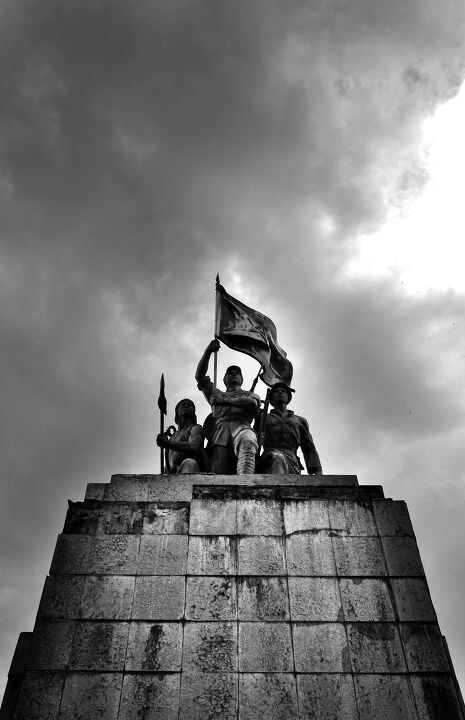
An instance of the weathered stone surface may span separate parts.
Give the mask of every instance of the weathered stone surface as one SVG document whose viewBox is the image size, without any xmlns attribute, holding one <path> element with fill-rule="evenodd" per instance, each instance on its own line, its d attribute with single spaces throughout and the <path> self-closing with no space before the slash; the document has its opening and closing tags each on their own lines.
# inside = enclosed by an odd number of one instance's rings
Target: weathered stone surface
<svg viewBox="0 0 465 720">
<path fill-rule="evenodd" d="M 90 546 L 87 561 L 88 564 L 85 572 L 98 575 L 135 575 L 137 558 L 139 550 L 140 537 L 136 536 L 114 535 L 115 536 L 94 537 Z"/>
<path fill-rule="evenodd" d="M 236 544 L 236 540 L 232 538 L 223 536 L 190 536 L 189 542 L 187 570 L 188 574 L 197 575 L 228 575 L 237 573 Z"/>
<path fill-rule="evenodd" d="M 391 579 L 391 583 L 393 590 L 398 614 L 401 621 L 435 621 L 436 617 L 434 609 L 432 605 L 426 581 L 422 579 L 410 578 Z"/>
<path fill-rule="evenodd" d="M 184 630 L 184 639 L 182 665 L 183 672 L 220 672 L 237 671 L 237 624 L 233 622 L 211 622 L 205 623 L 198 622 L 194 623 L 186 623 Z"/>
<path fill-rule="evenodd" d="M 189 507 L 187 503 L 151 503 L 146 506 L 144 516 L 142 534 L 171 534 L 180 535 L 188 533 L 189 523 Z"/>
<path fill-rule="evenodd" d="M 20 691 L 14 712 L 12 716 L 12 720 L 56 720 L 58 713 L 64 682 L 65 672 L 25 672 Z M 4 720 L 9 720 L 8 715 Z"/>
<path fill-rule="evenodd" d="M 77 622 L 71 652 L 69 665 L 72 670 L 122 671 L 124 667 L 124 662 L 128 639 L 129 623 L 123 622 Z"/>
<path fill-rule="evenodd" d="M 342 619 L 342 611 L 341 600 L 337 580 L 333 578 L 313 578 L 289 577 L 289 592 L 291 617 L 293 621 L 336 621 Z"/>
<path fill-rule="evenodd" d="M 57 537 L 57 542 L 52 560 L 50 572 L 54 574 L 80 574 L 89 572 L 87 563 L 88 553 L 93 540 L 90 536 L 61 534 Z"/>
<path fill-rule="evenodd" d="M 379 500 L 373 500 L 373 508 L 379 535 L 384 536 L 413 536 L 414 534 L 407 507 L 405 501 Z"/>
<path fill-rule="evenodd" d="M 264 577 L 244 577 L 238 579 L 238 614 L 239 620 L 267 621 L 289 620 L 289 603 L 286 579 L 281 577 L 268 578 Z"/>
<path fill-rule="evenodd" d="M 38 615 L 39 618 L 67 619 L 77 618 L 78 614 L 84 582 L 84 577 L 77 575 L 56 575 L 58 576 L 47 577 L 39 608 Z"/>
<path fill-rule="evenodd" d="M 153 476 L 148 486 L 148 502 L 178 502 L 176 501 L 189 502 L 192 500 L 193 492 L 193 485 L 194 479 L 201 476 L 172 475 L 168 476 Z"/>
<path fill-rule="evenodd" d="M 450 669 L 443 639 L 437 625 L 413 623 L 401 624 L 400 629 L 403 644 L 409 672 L 448 672 Z"/>
<path fill-rule="evenodd" d="M 190 673 L 186 672 L 181 675 L 181 702 L 179 720 L 236 720 L 237 716 L 238 690 L 238 675 L 231 673 Z"/>
<path fill-rule="evenodd" d="M 398 630 L 394 624 L 386 623 L 358 623 L 354 624 L 348 624 L 347 629 L 350 653 L 353 670 L 358 673 L 399 673 L 406 672 L 406 668 Z"/>
<path fill-rule="evenodd" d="M 100 525 L 99 531 L 101 531 L 105 534 L 139 534 L 142 532 L 143 518 L 143 506 L 135 502 L 129 503 L 113 503 L 109 505 L 103 521 Z"/>
<path fill-rule="evenodd" d="M 450 675 L 439 675 L 427 676 L 412 677 L 412 685 L 418 711 L 419 720 L 464 720 L 453 681 Z"/>
<path fill-rule="evenodd" d="M 237 500 L 237 534 L 242 535 L 283 535 L 283 523 L 281 502 L 276 500 Z"/>
<path fill-rule="evenodd" d="M 14 654 L 8 674 L 9 677 L 20 676 L 23 674 L 30 651 L 33 634 L 32 632 L 23 632 L 19 635 Z"/>
<path fill-rule="evenodd" d="M 256 537 L 246 537 L 238 540 L 238 550 L 239 574 L 244 575 L 286 575 L 283 537 L 258 536 Z"/>
<path fill-rule="evenodd" d="M 149 475 L 113 475 L 111 479 L 111 483 L 106 485 L 104 491 L 104 500 L 115 501 L 128 501 L 145 502 L 149 500 L 149 486 L 152 482 Z"/>
<path fill-rule="evenodd" d="M 408 576 L 423 576 L 424 572 L 417 545 L 415 538 L 411 537 L 382 537 L 382 543 L 389 574 L 395 576 L 395 575 Z"/>
<path fill-rule="evenodd" d="M 244 674 L 239 676 L 239 714 L 240 720 L 258 720 L 262 718 L 269 720 L 287 720 L 298 717 L 297 697 L 295 679 L 293 674 L 275 673 L 273 674 Z"/>
<path fill-rule="evenodd" d="M 26 664 L 27 669 L 32 670 L 64 670 L 68 664 L 75 627 L 75 621 L 67 620 L 47 620 L 43 619 L 36 622 L 33 634 L 29 653 Z"/>
<path fill-rule="evenodd" d="M 299 533 L 286 537 L 287 570 L 289 575 L 312 576 L 332 576 L 336 575 L 336 570 L 332 540 L 325 530 Z"/>
<path fill-rule="evenodd" d="M 292 629 L 294 646 L 295 666 L 297 672 L 311 673 L 320 672 L 351 672 L 351 667 L 345 627 L 342 623 L 313 623 L 309 624 L 293 623 Z"/>
<path fill-rule="evenodd" d="M 105 488 L 107 484 L 105 483 L 88 483 L 87 486 L 85 496 L 85 500 L 103 500 L 104 496 Z"/>
<path fill-rule="evenodd" d="M 362 675 L 354 677 L 357 701 L 361 720 L 416 720 L 417 716 L 412 696 L 410 692 L 406 675 Z"/>
<path fill-rule="evenodd" d="M 354 720 L 359 720 L 355 696 L 353 679 L 351 675 L 335 674 L 297 675 L 297 682 L 300 716 L 303 720 Z M 370 720 L 377 720 L 375 717 Z"/>
<path fill-rule="evenodd" d="M 290 623 L 239 622 L 239 671 L 244 672 L 293 672 L 294 668 Z"/>
<path fill-rule="evenodd" d="M 79 611 L 79 618 L 94 619 L 126 619 L 130 618 L 134 592 L 135 578 L 131 576 L 86 576 Z"/>
<path fill-rule="evenodd" d="M 140 674 L 124 675 L 120 712 L 119 710 L 118 720 L 177 720 L 179 710 L 180 674 L 151 673 L 150 675 Z"/>
<path fill-rule="evenodd" d="M 94 502 L 84 503 L 69 501 L 68 502 L 68 509 L 63 530 L 64 534 L 86 534 L 93 535 L 97 534 L 100 526 L 102 527 L 104 523 L 104 517 L 108 511 L 108 507 L 103 506 L 103 504 Z M 101 534 L 104 531 L 100 529 Z"/>
<path fill-rule="evenodd" d="M 387 584 L 385 580 L 368 578 L 360 579 L 349 579 L 343 578 L 339 581 L 345 620 L 351 621 L 371 621 L 375 622 L 388 621 L 393 621 L 395 618 Z"/>
<path fill-rule="evenodd" d="M 183 618 L 185 597 L 185 576 L 166 576 L 146 577 L 142 576 L 136 578 L 132 615 L 132 618 L 137 620 L 158 621 L 176 620 Z"/>
<path fill-rule="evenodd" d="M 187 535 L 165 535 L 142 536 L 140 542 L 140 550 L 137 565 L 137 575 L 178 575 L 185 574 L 187 565 L 187 561 L 188 539 Z"/>
<path fill-rule="evenodd" d="M 371 501 L 331 501 L 328 508 L 329 512 L 330 526 L 333 532 L 340 536 L 377 536 L 377 531 L 373 514 Z"/>
<path fill-rule="evenodd" d="M 109 720 L 117 720 L 123 676 L 119 673 L 69 673 L 66 678 L 58 720 Z"/>
<path fill-rule="evenodd" d="M 132 622 L 130 626 L 125 666 L 125 670 L 134 671 L 160 671 L 179 672 L 181 668 L 182 642 L 183 631 L 181 623 L 158 623 Z"/>
<path fill-rule="evenodd" d="M 194 499 L 191 504 L 190 525 L 190 535 L 236 535 L 236 500 L 218 500 L 210 499 L 206 500 Z"/>
<path fill-rule="evenodd" d="M 386 571 L 379 541 L 377 537 L 334 537 L 333 542 L 337 573 L 340 576 L 356 576 L 385 575 Z"/>
<path fill-rule="evenodd" d="M 296 532 L 309 531 L 314 531 L 318 529 L 329 529 L 329 525 L 328 504 L 326 500 L 318 500 L 310 499 L 308 500 L 290 500 L 283 503 L 283 509 L 285 532 L 288 535 Z"/>
<path fill-rule="evenodd" d="M 186 619 L 193 620 L 232 620 L 237 618 L 237 603 L 235 579 L 230 577 L 194 577 L 187 577 L 186 598 Z"/>
</svg>

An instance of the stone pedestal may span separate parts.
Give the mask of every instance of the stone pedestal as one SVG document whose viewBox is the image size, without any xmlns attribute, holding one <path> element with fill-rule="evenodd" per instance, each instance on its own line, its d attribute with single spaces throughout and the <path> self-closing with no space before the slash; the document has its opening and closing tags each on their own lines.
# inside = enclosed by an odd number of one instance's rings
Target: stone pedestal
<svg viewBox="0 0 465 720">
<path fill-rule="evenodd" d="M 463 706 L 444 640 L 440 633 L 405 502 L 385 499 L 381 486 L 359 486 L 355 476 L 191 476 L 115 475 L 109 484 L 89 484 L 84 502 L 70 503 L 63 532 L 58 539 L 33 632 L 21 635 L 2 709 L 2 720 L 263 720 L 464 720 Z"/>
</svg>

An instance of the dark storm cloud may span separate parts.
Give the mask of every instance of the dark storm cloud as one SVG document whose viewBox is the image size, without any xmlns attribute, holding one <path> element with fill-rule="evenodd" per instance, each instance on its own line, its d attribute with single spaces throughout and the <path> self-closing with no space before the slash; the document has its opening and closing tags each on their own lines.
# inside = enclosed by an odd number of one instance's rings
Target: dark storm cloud
<svg viewBox="0 0 465 720">
<path fill-rule="evenodd" d="M 0 7 L 0 83 L 2 98 L 0 125 L 0 207 L 2 214 L 0 265 L 1 373 L 4 476 L 1 559 L 9 592 L 1 598 L 7 665 L 18 630 L 29 629 L 67 497 L 80 500 L 86 481 L 108 481 L 110 472 L 153 470 L 156 385 L 161 369 L 166 370 L 171 396 L 192 394 L 195 363 L 213 327 L 213 281 L 217 271 L 232 292 L 238 276 L 243 299 L 272 317 L 295 366 L 296 410 L 311 410 L 328 471 L 372 473 L 388 451 L 397 457 L 383 473 L 402 498 L 401 476 L 407 467 L 416 485 L 425 467 L 445 475 L 460 467 L 455 443 L 464 406 L 458 390 L 460 327 L 449 325 L 449 317 L 463 317 L 463 296 L 436 294 L 423 299 L 405 297 L 394 284 L 348 281 L 342 272 L 358 234 L 376 229 L 385 219 L 387 207 L 421 190 L 426 178 L 419 153 L 423 118 L 459 89 L 465 64 L 462 3 L 357 0 L 353 2 L 161 2 L 15 1 Z M 24 567 L 38 566 L 32 592 L 22 585 Z M 11 621 L 11 607 L 16 604 L 32 615 Z M 450 442 L 447 460 L 438 448 Z M 18 555 L 26 565 L 16 569 Z"/>
</svg>

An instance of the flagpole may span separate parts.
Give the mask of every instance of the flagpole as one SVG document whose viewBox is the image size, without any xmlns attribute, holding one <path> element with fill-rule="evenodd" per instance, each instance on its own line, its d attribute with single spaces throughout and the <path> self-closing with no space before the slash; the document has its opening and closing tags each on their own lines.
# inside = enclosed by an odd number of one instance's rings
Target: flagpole
<svg viewBox="0 0 465 720">
<path fill-rule="evenodd" d="M 218 335 L 219 307 L 218 286 L 220 283 L 219 273 L 216 277 L 215 292 L 215 318 L 214 335 L 215 339 L 218 339 Z M 217 387 L 217 351 L 214 354 L 214 380 L 213 382 L 215 391 Z"/>
</svg>

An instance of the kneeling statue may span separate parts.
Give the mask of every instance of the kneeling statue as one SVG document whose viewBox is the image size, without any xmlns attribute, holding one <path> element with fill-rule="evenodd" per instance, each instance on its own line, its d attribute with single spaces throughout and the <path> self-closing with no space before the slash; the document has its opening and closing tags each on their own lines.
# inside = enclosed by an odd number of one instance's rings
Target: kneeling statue
<svg viewBox="0 0 465 720">
<path fill-rule="evenodd" d="M 170 437 L 165 433 L 157 435 L 157 445 L 167 451 L 167 467 L 169 473 L 198 473 L 209 469 L 205 467 L 206 457 L 203 447 L 204 443 L 203 429 L 197 422 L 195 404 L 189 399 L 185 398 L 179 401 L 175 408 L 175 421 L 179 429 Z"/>
</svg>

